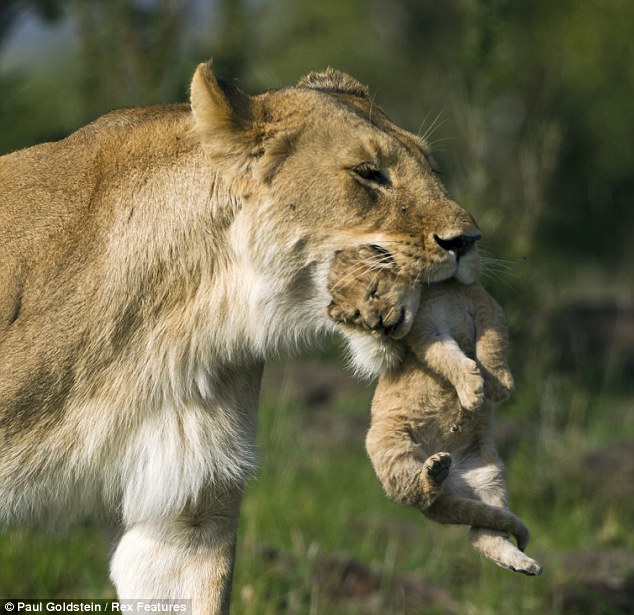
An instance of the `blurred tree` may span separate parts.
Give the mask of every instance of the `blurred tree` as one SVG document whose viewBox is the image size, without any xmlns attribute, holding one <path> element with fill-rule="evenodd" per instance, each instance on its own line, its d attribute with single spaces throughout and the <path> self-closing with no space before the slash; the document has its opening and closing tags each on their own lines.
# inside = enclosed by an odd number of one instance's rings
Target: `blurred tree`
<svg viewBox="0 0 634 615">
<path fill-rule="evenodd" d="M 245 0 L 218 0 L 216 8 L 216 24 L 217 34 L 211 46 L 211 54 L 217 67 L 228 79 L 241 79 L 247 74 L 249 58 L 253 44 L 253 13 Z"/>
<path fill-rule="evenodd" d="M 59 18 L 62 14 L 62 10 L 65 0 L 4 0 L 0 5 L 0 51 L 3 44 L 6 40 L 12 28 L 18 20 L 21 15 L 25 13 L 28 9 L 34 10 L 40 17 L 47 21 L 53 21 Z"/>
<path fill-rule="evenodd" d="M 20 147 L 30 142 L 25 133 L 24 126 L 28 123 L 29 109 L 19 93 L 24 80 L 18 72 L 2 70 L 2 52 L 12 30 L 26 14 L 30 10 L 47 22 L 53 22 L 62 17 L 65 0 L 1 0 L 0 5 L 0 93 L 0 134 L 2 138 L 0 145 L 0 154 Z"/>
<path fill-rule="evenodd" d="M 631 205 L 634 195 L 634 119 L 631 101 L 634 97 L 634 49 L 631 34 L 634 29 L 634 4 L 625 0 L 607 2 L 593 1 L 581 3 L 568 2 L 568 10 L 555 21 L 542 25 L 550 37 L 557 37 L 560 49 L 556 82 L 552 86 L 552 108 L 564 126 L 564 144 L 557 181 L 552 192 L 552 205 L 545 213 L 542 228 L 546 243 L 557 246 L 557 252 L 578 258 L 604 259 L 614 264 L 622 262 L 633 275 L 634 251 L 630 238 L 634 225 L 634 209 Z"/>
<path fill-rule="evenodd" d="M 264 0 L 260 7 L 260 18 L 256 31 L 259 48 L 253 58 L 257 72 L 266 76 L 274 86 L 280 86 L 293 81 L 309 71 L 322 69 L 330 65 L 347 70 L 366 82 L 378 83 L 377 77 L 389 56 L 386 52 L 386 44 L 392 37 L 388 22 L 382 28 L 377 18 L 379 3 L 374 0 L 351 0 L 344 2 L 333 0 L 324 0 L 317 2 L 310 0 Z"/>
<path fill-rule="evenodd" d="M 81 73 L 80 82 L 86 115 L 94 116 L 116 107 L 134 105 L 150 102 L 168 102 L 181 97 L 187 10 L 191 8 L 192 0 L 157 0 L 153 3 L 139 0 L 71 0 L 71 10 L 78 20 L 81 54 Z"/>
</svg>

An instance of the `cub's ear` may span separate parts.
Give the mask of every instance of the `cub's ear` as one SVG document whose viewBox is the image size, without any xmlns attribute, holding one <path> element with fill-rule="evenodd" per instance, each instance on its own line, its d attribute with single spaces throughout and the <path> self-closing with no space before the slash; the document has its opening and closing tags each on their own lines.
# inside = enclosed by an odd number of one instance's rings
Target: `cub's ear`
<svg viewBox="0 0 634 615">
<path fill-rule="evenodd" d="M 221 81 L 213 74 L 211 61 L 198 65 L 191 84 L 191 105 L 195 131 L 207 156 L 226 173 L 236 178 L 243 176 L 248 170 L 254 150 L 257 146 L 258 136 L 252 120 L 250 97 L 235 87 Z"/>
</svg>

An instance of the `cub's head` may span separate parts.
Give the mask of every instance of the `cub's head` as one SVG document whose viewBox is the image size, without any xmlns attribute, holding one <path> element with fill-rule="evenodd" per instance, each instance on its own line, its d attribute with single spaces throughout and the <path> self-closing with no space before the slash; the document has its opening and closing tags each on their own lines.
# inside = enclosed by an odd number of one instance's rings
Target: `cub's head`
<svg viewBox="0 0 634 615">
<path fill-rule="evenodd" d="M 317 326 L 328 328 L 327 308 L 331 299 L 328 286 L 336 272 L 350 276 L 355 272 L 331 268 L 336 252 L 365 245 L 377 261 L 398 272 L 400 292 L 392 294 L 394 322 L 384 329 L 385 336 L 370 336 L 344 329 L 355 355 L 371 354 L 369 370 L 382 369 L 382 356 L 391 354 L 389 339 L 406 335 L 418 306 L 418 285 L 454 277 L 464 282 L 473 281 L 478 257 L 474 244 L 481 236 L 473 217 L 450 198 L 435 172 L 435 164 L 424 141 L 393 124 L 370 98 L 367 88 L 346 74 L 331 69 L 306 76 L 295 86 L 251 97 L 216 80 L 209 64 L 200 64 L 193 79 L 191 94 L 194 129 L 208 158 L 235 197 L 234 241 L 258 275 L 265 276 L 285 299 L 285 307 L 314 320 L 323 319 Z M 271 290 L 266 301 L 276 303 Z"/>
<path fill-rule="evenodd" d="M 403 331 L 409 329 L 412 323 L 404 322 L 404 318 L 412 318 L 411 314 L 404 314 L 400 304 L 401 299 L 408 293 L 411 283 L 407 276 L 399 275 L 399 271 L 393 260 L 371 245 L 363 245 L 359 247 L 351 247 L 337 251 L 334 258 L 329 272 L 328 289 L 332 299 L 327 310 L 329 317 L 335 322 L 345 326 L 367 331 L 376 337 L 384 336 L 398 338 L 404 336 Z"/>
<path fill-rule="evenodd" d="M 328 281 L 328 289 L 332 299 L 327 309 L 328 316 L 343 328 L 349 337 L 363 341 L 369 339 L 367 333 L 374 337 L 375 343 L 366 344 L 366 351 L 362 358 L 353 357 L 361 372 L 374 371 L 366 363 L 378 349 L 389 349 L 392 353 L 383 359 L 383 367 L 395 367 L 394 362 L 401 358 L 406 346 L 413 348 L 412 341 L 426 327 L 416 315 L 404 312 L 401 306 L 403 297 L 408 297 L 412 286 L 409 276 L 403 274 L 395 261 L 377 250 L 376 246 L 364 245 L 337 250 L 331 266 Z M 462 269 L 471 283 L 479 277 L 479 265 L 477 253 L 462 264 Z M 447 293 L 451 292 L 454 299 L 458 296 L 454 289 L 468 287 L 460 285 L 447 286 L 438 284 Z M 416 306 L 425 289 L 416 287 Z M 405 337 L 405 343 L 397 344 L 392 341 Z M 465 305 L 465 318 L 469 318 L 468 305 L 468 301 Z"/>
</svg>

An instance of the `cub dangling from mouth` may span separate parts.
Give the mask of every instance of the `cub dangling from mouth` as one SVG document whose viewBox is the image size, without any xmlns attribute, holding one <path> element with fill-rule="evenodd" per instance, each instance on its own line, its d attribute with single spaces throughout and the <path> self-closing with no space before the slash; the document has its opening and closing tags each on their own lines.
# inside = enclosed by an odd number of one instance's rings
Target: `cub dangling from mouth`
<svg viewBox="0 0 634 615">
<path fill-rule="evenodd" d="M 403 358 L 400 364 L 380 379 L 372 403 L 372 422 L 366 440 L 366 447 L 376 473 L 389 497 L 397 502 L 417 507 L 428 518 L 441 523 L 470 525 L 469 538 L 475 548 L 501 567 L 529 575 L 541 575 L 541 565 L 523 553 L 530 537 L 525 524 L 508 510 L 503 464 L 497 454 L 492 437 L 494 405 L 507 399 L 514 385 L 506 356 L 508 334 L 504 315 L 500 307 L 479 283 L 464 284 L 454 279 L 422 286 L 420 305 L 411 330 L 400 342 Z M 389 259 L 378 258 L 371 245 L 340 250 L 335 256 L 330 277 L 330 290 L 333 300 L 328 309 L 330 317 L 347 328 L 368 329 L 376 336 L 385 335 L 386 328 L 377 326 L 377 322 L 390 322 L 399 316 L 391 313 L 396 297 L 403 294 L 402 285 L 412 283 L 399 275 L 398 269 Z M 510 534 L 516 538 L 517 547 L 510 541 Z"/>
</svg>

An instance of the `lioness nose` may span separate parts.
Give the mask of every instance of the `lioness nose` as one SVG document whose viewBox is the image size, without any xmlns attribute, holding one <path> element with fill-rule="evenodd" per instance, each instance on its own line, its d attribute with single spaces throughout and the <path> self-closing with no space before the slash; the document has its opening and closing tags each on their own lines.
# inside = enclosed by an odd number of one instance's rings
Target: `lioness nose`
<svg viewBox="0 0 634 615">
<path fill-rule="evenodd" d="M 477 241 L 481 238 L 481 234 L 469 235 L 462 234 L 446 239 L 442 238 L 437 235 L 433 235 L 435 240 L 444 250 L 455 252 L 456 256 L 459 258 L 465 254 L 474 244 Z"/>
</svg>

